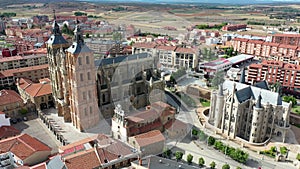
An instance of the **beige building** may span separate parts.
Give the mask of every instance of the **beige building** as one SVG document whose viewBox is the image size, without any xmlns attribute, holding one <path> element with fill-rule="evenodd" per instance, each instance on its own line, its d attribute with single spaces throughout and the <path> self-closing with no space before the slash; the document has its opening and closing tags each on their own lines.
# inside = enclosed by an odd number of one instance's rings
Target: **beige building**
<svg viewBox="0 0 300 169">
<path fill-rule="evenodd" d="M 14 91 L 12 90 L 1 90 L 0 93 L 0 111 L 4 112 L 8 117 L 12 118 L 16 117 L 20 115 L 19 112 L 24 109 L 27 110 L 27 108 L 22 99 L 20 95 Z"/>
<path fill-rule="evenodd" d="M 26 79 L 22 78 L 17 81 L 17 87 L 20 94 L 25 103 L 27 103 L 29 107 L 30 105 L 32 110 L 41 110 L 55 106 L 54 105 L 54 103 L 52 95 L 52 91 L 50 83 L 50 81 L 48 78 L 42 79 L 41 78 L 39 83 L 34 83 L 28 79 Z"/>
<path fill-rule="evenodd" d="M 43 78 L 47 78 L 49 77 L 48 64 L 42 64 L 44 65 L 39 65 L 35 66 L 18 68 L 16 69 L 12 69 L 1 71 L 0 72 L 0 87 L 7 87 L 11 86 L 15 84 L 17 78 L 26 78 L 31 80 L 34 82 L 38 82 L 38 80 Z"/>
<path fill-rule="evenodd" d="M 142 156 L 155 155 L 162 153 L 165 145 L 165 138 L 159 130 L 155 130 L 145 133 L 141 134 L 131 137 L 129 137 L 129 144 L 133 146 L 135 148 L 140 152 Z"/>
<path fill-rule="evenodd" d="M 58 110 L 58 115 L 64 117 L 65 122 L 71 122 L 78 129 L 82 131 L 96 125 L 99 121 L 99 112 L 97 104 L 96 89 L 96 75 L 94 61 L 93 51 L 86 46 L 84 42 L 82 33 L 78 24 L 74 31 L 74 42 L 70 47 L 68 43 L 63 37 L 56 21 L 54 19 L 53 28 L 53 35 L 48 39 L 47 45 L 49 64 L 49 69 L 53 95 L 56 107 Z"/>
<path fill-rule="evenodd" d="M 47 64 L 48 62 L 46 55 L 47 54 L 32 54 L 34 55 L 20 56 L 16 56 L 0 58 L 0 71 L 8 70 L 11 69 L 15 69 L 25 67 L 29 67 L 34 66 Z"/>
<path fill-rule="evenodd" d="M 279 94 L 269 90 L 266 82 L 264 81 L 257 83 L 253 86 L 238 82 L 230 81 L 226 80 L 220 87 L 218 92 L 216 91 L 212 92 L 211 99 L 211 104 L 209 116 L 209 123 L 213 125 L 217 131 L 221 132 L 224 136 L 234 139 L 238 138 L 249 143 L 262 144 L 274 136 L 281 136 L 284 143 L 286 134 L 290 127 L 289 120 L 289 116 L 291 108 L 291 103 L 287 103 L 282 100 Z"/>
<path fill-rule="evenodd" d="M 158 45 L 154 43 L 137 43 L 133 45 L 132 49 L 132 53 L 135 54 L 146 52 L 154 56 L 159 58 L 159 62 L 162 66 L 172 68 L 178 68 L 176 69 L 182 68 L 189 69 L 189 68 L 193 69 L 197 68 L 198 64 L 198 61 L 200 53 L 197 49 L 198 48 L 191 48 L 174 46 L 168 45 L 170 46 L 164 45 Z"/>
</svg>

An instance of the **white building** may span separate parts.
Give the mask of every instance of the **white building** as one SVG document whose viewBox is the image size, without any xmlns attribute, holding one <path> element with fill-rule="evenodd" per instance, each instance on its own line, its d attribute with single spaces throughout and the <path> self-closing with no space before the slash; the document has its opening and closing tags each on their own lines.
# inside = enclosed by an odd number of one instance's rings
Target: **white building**
<svg viewBox="0 0 300 169">
<path fill-rule="evenodd" d="M 0 127 L 5 126 L 10 126 L 11 125 L 10 122 L 10 118 L 6 117 L 5 113 L 0 111 Z"/>
<path fill-rule="evenodd" d="M 232 139 L 238 138 L 248 143 L 255 144 L 263 144 L 274 136 L 282 137 L 284 143 L 287 131 L 290 127 L 289 122 L 289 116 L 291 108 L 291 103 L 287 103 L 282 100 L 279 94 L 269 90 L 266 82 L 264 81 L 257 83 L 253 86 L 245 84 L 243 80 L 240 82 L 229 81 L 227 80 L 220 86 L 219 91 L 213 91 L 211 97 L 211 104 L 209 116 L 209 123 L 214 125 L 215 129 Z"/>
</svg>

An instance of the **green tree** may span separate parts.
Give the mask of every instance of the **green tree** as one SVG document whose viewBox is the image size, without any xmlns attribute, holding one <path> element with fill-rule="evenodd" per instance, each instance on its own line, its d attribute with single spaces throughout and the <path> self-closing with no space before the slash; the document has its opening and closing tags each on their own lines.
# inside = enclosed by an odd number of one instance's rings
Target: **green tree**
<svg viewBox="0 0 300 169">
<path fill-rule="evenodd" d="M 170 149 L 166 148 L 163 150 L 163 153 L 164 157 L 169 158 L 171 157 L 172 151 Z"/>
<path fill-rule="evenodd" d="M 191 164 L 193 159 L 193 156 L 190 154 L 187 155 L 187 160 L 188 164 Z"/>
<path fill-rule="evenodd" d="M 72 30 L 70 29 L 69 28 L 67 24 L 64 24 L 62 28 L 62 33 L 70 35 L 73 35 L 74 34 Z"/>
<path fill-rule="evenodd" d="M 199 166 L 202 167 L 204 166 L 205 162 L 204 158 L 202 157 L 200 157 L 198 161 Z"/>
<path fill-rule="evenodd" d="M 283 146 L 284 147 L 280 147 L 280 153 L 282 154 L 286 154 L 288 150 L 287 151 L 287 147 Z"/>
<path fill-rule="evenodd" d="M 183 156 L 183 152 L 177 151 L 176 150 L 175 156 L 177 161 L 180 161 L 181 160 Z"/>
<path fill-rule="evenodd" d="M 295 106 L 297 103 L 297 101 L 295 97 L 291 96 L 283 96 L 283 101 L 288 102 L 289 104 L 290 100 L 292 102 L 292 106 Z"/>
<path fill-rule="evenodd" d="M 241 167 L 237 166 L 236 169 L 243 169 Z"/>
<path fill-rule="evenodd" d="M 211 83 L 212 87 L 217 88 L 219 88 L 217 87 L 225 81 L 224 76 L 225 78 L 225 72 L 223 71 L 218 71 L 218 73 L 217 71 L 212 79 Z"/>
<path fill-rule="evenodd" d="M 78 16 L 86 16 L 88 14 L 83 12 L 77 11 L 73 13 L 75 14 L 73 15 Z"/>
<path fill-rule="evenodd" d="M 224 164 L 222 167 L 222 169 L 230 169 L 230 168 L 229 164 Z"/>
<path fill-rule="evenodd" d="M 199 131 L 195 129 L 192 129 L 192 134 L 193 136 L 197 136 Z"/>
<path fill-rule="evenodd" d="M 114 32 L 112 35 L 112 39 L 116 41 L 120 41 L 122 38 L 122 34 L 118 32 Z"/>
<path fill-rule="evenodd" d="M 26 115 L 28 112 L 28 110 L 23 108 L 19 110 L 19 113 L 22 115 Z"/>
<path fill-rule="evenodd" d="M 86 38 L 90 38 L 90 34 L 88 33 L 86 33 Z"/>
<path fill-rule="evenodd" d="M 214 137 L 210 136 L 209 135 L 208 141 L 208 145 L 214 145 L 214 144 L 216 140 Z"/>
<path fill-rule="evenodd" d="M 210 168 L 213 169 L 215 169 L 216 165 L 216 164 L 213 160 L 210 164 Z"/>
<path fill-rule="evenodd" d="M 300 154 L 298 153 L 296 157 L 297 160 L 300 161 Z"/>
</svg>

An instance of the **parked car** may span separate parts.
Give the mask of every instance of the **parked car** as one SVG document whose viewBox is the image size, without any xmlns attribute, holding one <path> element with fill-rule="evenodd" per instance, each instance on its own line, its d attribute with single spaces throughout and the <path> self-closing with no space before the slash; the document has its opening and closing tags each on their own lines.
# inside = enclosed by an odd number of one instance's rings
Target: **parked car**
<svg viewBox="0 0 300 169">
<path fill-rule="evenodd" d="M 23 117 L 23 121 L 28 121 L 28 118 L 27 117 Z"/>
<path fill-rule="evenodd" d="M 13 118 L 11 118 L 10 121 L 11 123 L 16 124 L 17 123 L 17 119 Z"/>
</svg>

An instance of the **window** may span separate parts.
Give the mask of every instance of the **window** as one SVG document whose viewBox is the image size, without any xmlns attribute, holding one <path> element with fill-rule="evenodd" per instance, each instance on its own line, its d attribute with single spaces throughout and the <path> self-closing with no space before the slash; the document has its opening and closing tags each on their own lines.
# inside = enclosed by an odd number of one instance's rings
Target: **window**
<svg viewBox="0 0 300 169">
<path fill-rule="evenodd" d="M 90 80 L 90 72 L 87 73 L 88 80 Z"/>
<path fill-rule="evenodd" d="M 86 64 L 89 64 L 89 56 L 86 56 Z"/>
<path fill-rule="evenodd" d="M 82 65 L 82 58 L 80 57 L 78 57 L 78 64 L 81 65 Z"/>
<path fill-rule="evenodd" d="M 83 100 L 84 100 L 88 99 L 86 97 L 86 92 L 83 92 Z"/>
<path fill-rule="evenodd" d="M 90 114 L 92 114 L 93 110 L 92 111 L 92 107 L 90 107 Z"/>
<path fill-rule="evenodd" d="M 88 91 L 88 98 L 91 99 L 91 91 Z"/>
<path fill-rule="evenodd" d="M 83 74 L 81 72 L 80 77 L 80 81 L 83 81 Z"/>
</svg>

